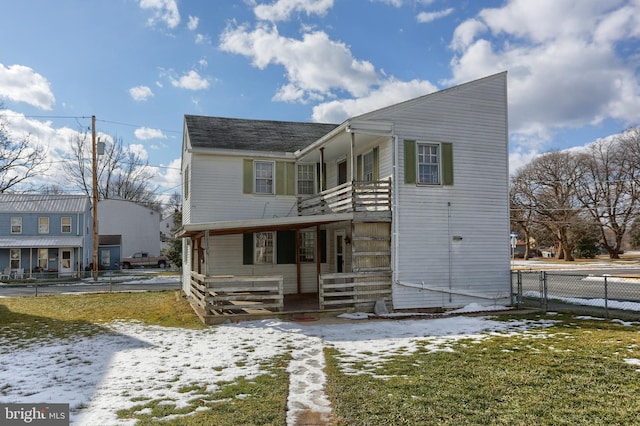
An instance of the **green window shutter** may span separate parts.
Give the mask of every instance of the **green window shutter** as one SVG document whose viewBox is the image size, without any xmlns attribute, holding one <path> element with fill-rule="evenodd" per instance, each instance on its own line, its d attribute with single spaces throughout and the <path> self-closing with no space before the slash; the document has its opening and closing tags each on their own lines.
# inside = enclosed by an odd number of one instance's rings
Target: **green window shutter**
<svg viewBox="0 0 640 426">
<path fill-rule="evenodd" d="M 296 180 L 296 164 L 291 162 L 286 162 L 286 195 L 296 195 L 296 190 L 295 186 Z"/>
<path fill-rule="evenodd" d="M 373 180 L 379 180 L 379 149 L 378 147 L 374 147 L 372 151 L 373 161 Z"/>
<path fill-rule="evenodd" d="M 275 191 L 276 195 L 286 195 L 286 162 L 277 161 L 275 167 Z"/>
<path fill-rule="evenodd" d="M 249 265 L 253 264 L 253 246 L 254 244 L 253 233 L 243 234 L 243 265 Z"/>
<path fill-rule="evenodd" d="M 416 159 L 416 140 L 404 140 L 404 169 L 405 183 L 416 183 L 416 170 L 417 166 Z"/>
<path fill-rule="evenodd" d="M 320 241 L 321 259 L 321 263 L 325 263 L 327 262 L 327 258 L 326 254 L 327 250 L 327 237 L 326 239 L 327 231 L 325 230 L 320 230 Z"/>
<path fill-rule="evenodd" d="M 442 185 L 450 186 L 454 184 L 453 163 L 453 150 L 452 143 L 441 143 L 442 175 Z"/>
<path fill-rule="evenodd" d="M 243 193 L 248 194 L 253 193 L 254 183 L 253 160 L 247 159 L 243 159 Z"/>
<path fill-rule="evenodd" d="M 356 159 L 356 167 L 357 171 L 356 180 L 358 181 L 362 181 L 363 177 L 363 170 L 362 155 L 358 155 Z"/>
<path fill-rule="evenodd" d="M 285 231 L 278 231 L 277 233 L 276 242 L 277 246 L 276 250 L 277 258 L 277 264 L 296 264 L 296 255 L 297 251 L 296 240 L 296 234 L 295 230 L 287 230 Z"/>
</svg>

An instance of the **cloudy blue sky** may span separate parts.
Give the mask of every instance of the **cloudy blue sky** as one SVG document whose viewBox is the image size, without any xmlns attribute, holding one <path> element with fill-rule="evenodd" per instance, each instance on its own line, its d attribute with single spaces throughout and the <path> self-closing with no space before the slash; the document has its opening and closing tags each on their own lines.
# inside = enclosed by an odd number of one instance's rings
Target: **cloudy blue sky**
<svg viewBox="0 0 640 426">
<path fill-rule="evenodd" d="M 91 114 L 96 116 L 99 136 L 122 138 L 127 148 L 138 152 L 156 169 L 158 190 L 166 195 L 180 190 L 179 167 L 183 114 L 296 121 L 341 122 L 350 116 L 502 71 L 508 71 L 511 171 L 541 152 L 583 145 L 640 123 L 640 0 L 263 0 L 24 0 L 4 2 L 0 9 L 0 100 L 13 135 L 31 134 L 33 139 L 47 148 L 52 167 L 47 177 L 51 183 L 65 183 L 57 168 L 74 132 L 91 127 Z"/>
</svg>

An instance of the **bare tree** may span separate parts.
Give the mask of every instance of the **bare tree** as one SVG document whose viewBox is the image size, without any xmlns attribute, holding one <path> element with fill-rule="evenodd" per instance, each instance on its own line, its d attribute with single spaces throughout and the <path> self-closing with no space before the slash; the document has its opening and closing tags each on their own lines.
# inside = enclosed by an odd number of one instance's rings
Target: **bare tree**
<svg viewBox="0 0 640 426">
<path fill-rule="evenodd" d="M 104 155 L 99 155 L 97 159 L 98 195 L 100 199 L 119 198 L 139 203 L 155 209 L 160 208 L 155 199 L 155 189 L 149 185 L 154 176 L 146 161 L 136 153 L 125 149 L 121 138 L 113 138 L 113 142 L 105 142 Z M 64 166 L 65 173 L 73 185 L 90 196 L 92 192 L 92 146 L 91 136 L 86 133 L 78 132 L 71 142 L 71 152 Z"/>
<path fill-rule="evenodd" d="M 636 158 L 638 154 L 638 144 L 640 144 L 640 133 L 637 128 L 622 134 L 616 138 L 604 139 L 599 140 L 589 145 L 587 153 L 579 155 L 584 174 L 577 188 L 578 197 L 600 229 L 600 242 L 607 251 L 611 259 L 618 259 L 622 246 L 622 239 L 637 213 L 640 196 L 640 189 L 637 184 L 640 177 L 640 158 Z"/>
<path fill-rule="evenodd" d="M 582 170 L 576 157 L 568 152 L 550 152 L 540 156 L 524 167 L 514 176 L 513 180 L 516 184 L 518 202 L 523 209 L 530 211 L 537 223 L 543 226 L 553 233 L 558 245 L 557 257 L 569 261 L 573 261 L 572 248 L 572 242 L 569 237 L 569 229 L 572 223 L 580 214 L 582 207 L 576 195 L 576 187 L 582 176 Z"/>
<path fill-rule="evenodd" d="M 46 150 L 41 146 L 32 141 L 30 135 L 17 138 L 12 137 L 8 130 L 8 122 L 4 116 L 0 114 L 0 193 L 12 189 L 21 184 L 26 184 L 29 179 L 47 172 L 48 166 L 45 162 L 46 156 Z"/>
</svg>

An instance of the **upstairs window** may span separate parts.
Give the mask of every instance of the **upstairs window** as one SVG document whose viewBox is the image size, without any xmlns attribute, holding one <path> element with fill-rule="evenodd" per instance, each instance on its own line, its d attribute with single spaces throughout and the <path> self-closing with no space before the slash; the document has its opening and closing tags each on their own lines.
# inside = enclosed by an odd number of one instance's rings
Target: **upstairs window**
<svg viewBox="0 0 640 426">
<path fill-rule="evenodd" d="M 418 183 L 421 184 L 440 185 L 440 150 L 438 144 L 417 144 L 418 152 Z"/>
<path fill-rule="evenodd" d="M 14 234 L 21 234 L 22 232 L 22 217 L 12 217 L 11 220 L 11 233 Z"/>
<path fill-rule="evenodd" d="M 41 234 L 48 234 L 49 232 L 49 218 L 47 217 L 39 217 L 38 220 L 38 233 Z"/>
<path fill-rule="evenodd" d="M 254 188 L 256 193 L 263 194 L 274 194 L 273 176 L 274 177 L 274 162 L 256 161 L 255 163 L 254 172 L 255 184 Z"/>
<path fill-rule="evenodd" d="M 357 156 L 357 172 L 356 176 L 358 181 L 369 182 L 377 181 L 379 178 L 379 148 L 375 147 L 370 151 Z"/>
<path fill-rule="evenodd" d="M 297 193 L 300 195 L 310 195 L 314 194 L 315 182 L 315 164 L 297 164 Z"/>
<path fill-rule="evenodd" d="M 404 179 L 405 183 L 429 186 L 454 186 L 453 144 L 444 142 L 439 143 L 431 142 L 417 142 L 414 140 L 404 140 Z"/>
<path fill-rule="evenodd" d="M 62 217 L 61 220 L 61 232 L 64 233 L 71 233 L 72 229 L 72 224 L 71 217 Z"/>
</svg>

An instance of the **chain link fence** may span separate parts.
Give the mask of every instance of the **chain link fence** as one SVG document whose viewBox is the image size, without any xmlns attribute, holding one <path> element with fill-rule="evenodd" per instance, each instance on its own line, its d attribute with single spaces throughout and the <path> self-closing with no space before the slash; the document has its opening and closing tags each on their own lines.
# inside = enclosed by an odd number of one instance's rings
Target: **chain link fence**
<svg viewBox="0 0 640 426">
<path fill-rule="evenodd" d="M 640 319 L 640 275 L 621 276 L 560 273 L 544 271 L 512 271 L 511 277 L 512 299 L 512 305 L 519 308 L 528 307 L 539 308 L 545 312 L 549 310 L 577 312 L 602 316 L 608 318 L 612 316 L 634 319 Z"/>
</svg>

